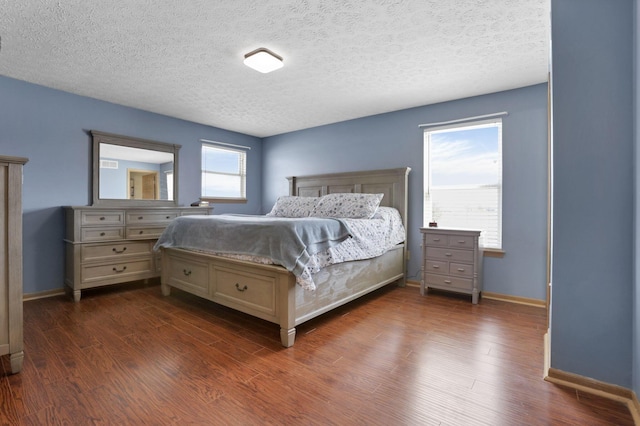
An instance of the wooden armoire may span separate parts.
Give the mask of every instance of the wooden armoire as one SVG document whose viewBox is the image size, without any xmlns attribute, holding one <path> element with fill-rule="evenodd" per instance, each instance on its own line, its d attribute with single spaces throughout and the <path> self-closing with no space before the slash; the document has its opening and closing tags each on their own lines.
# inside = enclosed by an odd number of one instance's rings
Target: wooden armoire
<svg viewBox="0 0 640 426">
<path fill-rule="evenodd" d="M 0 156 L 0 356 L 10 355 L 11 373 L 18 373 L 22 368 L 24 355 L 23 350 L 23 292 L 22 229 L 22 186 L 23 166 L 29 160 L 25 158 Z"/>
</svg>

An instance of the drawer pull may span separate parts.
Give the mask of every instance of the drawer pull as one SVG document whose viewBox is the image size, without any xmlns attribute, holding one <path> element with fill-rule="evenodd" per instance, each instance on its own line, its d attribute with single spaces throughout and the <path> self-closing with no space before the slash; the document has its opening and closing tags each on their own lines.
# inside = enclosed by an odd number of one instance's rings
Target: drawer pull
<svg viewBox="0 0 640 426">
<path fill-rule="evenodd" d="M 186 276 L 190 276 L 192 272 L 193 271 L 189 270 L 183 269 L 183 274 Z"/>
<path fill-rule="evenodd" d="M 458 243 L 460 244 L 464 244 L 467 243 L 463 240 L 459 240 Z"/>
<path fill-rule="evenodd" d="M 101 232 L 100 235 L 100 236 L 104 236 L 107 234 L 105 232 Z"/>
<path fill-rule="evenodd" d="M 432 268 L 434 269 L 438 269 L 441 267 L 438 265 L 433 265 Z"/>
<path fill-rule="evenodd" d="M 445 256 L 450 257 L 452 256 L 452 253 L 445 253 Z"/>
<path fill-rule="evenodd" d="M 141 235 L 145 232 L 142 230 L 140 230 L 139 233 Z"/>
<path fill-rule="evenodd" d="M 142 220 L 145 218 L 143 216 L 139 216 L 138 219 L 138 220 Z"/>
<path fill-rule="evenodd" d="M 166 219 L 170 219 L 172 217 L 170 216 L 166 216 Z"/>
<path fill-rule="evenodd" d="M 107 219 L 103 216 L 98 219 L 102 221 L 106 220 Z"/>
<path fill-rule="evenodd" d="M 114 253 L 119 254 L 124 253 L 126 251 L 126 247 L 125 246 L 122 250 L 118 250 L 114 247 L 112 250 Z"/>
<path fill-rule="evenodd" d="M 235 286 L 238 291 L 243 292 L 247 290 L 248 289 L 247 285 L 244 285 L 241 289 L 238 283 L 236 283 Z"/>
<path fill-rule="evenodd" d="M 117 273 L 120 273 L 125 271 L 127 267 L 125 266 L 123 266 L 122 269 L 117 269 L 117 267 L 113 267 L 113 271 Z"/>
<path fill-rule="evenodd" d="M 451 284 L 452 283 L 451 280 L 444 280 L 444 283 L 447 284 Z"/>
<path fill-rule="evenodd" d="M 457 268 L 457 271 L 462 272 L 466 271 L 465 270 L 465 268 Z"/>
<path fill-rule="evenodd" d="M 440 238 L 434 238 L 433 240 L 434 242 L 438 242 L 441 241 Z"/>
</svg>

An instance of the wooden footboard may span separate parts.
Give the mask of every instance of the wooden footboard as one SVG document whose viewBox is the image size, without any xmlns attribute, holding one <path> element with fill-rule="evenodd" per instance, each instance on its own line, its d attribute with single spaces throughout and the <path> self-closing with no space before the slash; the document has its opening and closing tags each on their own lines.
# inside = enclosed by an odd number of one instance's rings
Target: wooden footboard
<svg viewBox="0 0 640 426">
<path fill-rule="evenodd" d="M 296 326 L 385 285 L 403 278 L 403 249 L 401 245 L 378 258 L 332 265 L 319 273 L 316 292 L 305 290 L 296 284 L 294 275 L 281 266 L 264 265 L 197 252 L 173 248 L 162 249 L 162 265 L 161 286 L 163 295 L 170 295 L 170 288 L 174 287 L 231 308 L 280 325 L 281 344 L 286 347 L 292 346 L 295 340 Z"/>
</svg>

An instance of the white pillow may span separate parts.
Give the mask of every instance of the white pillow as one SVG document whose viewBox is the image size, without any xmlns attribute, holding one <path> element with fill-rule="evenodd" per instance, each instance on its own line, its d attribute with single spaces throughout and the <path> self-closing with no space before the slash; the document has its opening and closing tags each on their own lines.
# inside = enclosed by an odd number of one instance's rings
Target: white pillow
<svg viewBox="0 0 640 426">
<path fill-rule="evenodd" d="M 292 218 L 309 217 L 320 197 L 310 197 L 288 196 L 280 196 L 277 200 L 272 209 L 267 215 L 268 216 L 287 217 Z"/>
<path fill-rule="evenodd" d="M 375 214 L 383 197 L 384 194 L 346 193 L 333 193 L 321 197 L 310 216 L 321 217 L 368 219 L 372 218 Z"/>
</svg>

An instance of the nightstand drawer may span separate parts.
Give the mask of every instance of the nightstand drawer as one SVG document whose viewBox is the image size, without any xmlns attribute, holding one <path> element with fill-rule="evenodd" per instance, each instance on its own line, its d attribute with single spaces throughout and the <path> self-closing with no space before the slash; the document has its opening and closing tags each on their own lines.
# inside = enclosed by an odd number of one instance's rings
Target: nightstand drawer
<svg viewBox="0 0 640 426">
<path fill-rule="evenodd" d="M 469 278 L 473 276 L 473 269 L 474 269 L 472 264 L 468 264 L 456 263 L 453 262 L 449 264 L 449 274 L 465 277 L 469 277 Z"/>
<path fill-rule="evenodd" d="M 448 288 L 466 290 L 472 290 L 473 286 L 473 280 L 459 277 L 447 276 L 426 273 L 425 276 L 425 285 L 432 286 L 443 289 Z"/>
<path fill-rule="evenodd" d="M 474 261 L 474 252 L 471 250 L 463 250 L 444 248 L 426 247 L 425 253 L 427 258 L 435 259 L 439 260 L 450 261 L 466 262 L 473 263 Z"/>
<path fill-rule="evenodd" d="M 440 246 L 445 247 L 449 245 L 449 241 L 448 236 L 439 234 L 424 234 L 424 241 L 423 241 L 425 246 L 429 245 L 430 246 Z"/>
<path fill-rule="evenodd" d="M 427 260 L 425 264 L 425 272 L 431 272 L 436 273 L 445 274 L 449 273 L 449 264 L 446 262 L 430 260 Z"/>
<path fill-rule="evenodd" d="M 474 238 L 470 236 L 465 236 L 453 235 L 448 237 L 448 246 L 451 247 L 471 249 L 475 248 L 474 247 Z"/>
</svg>

